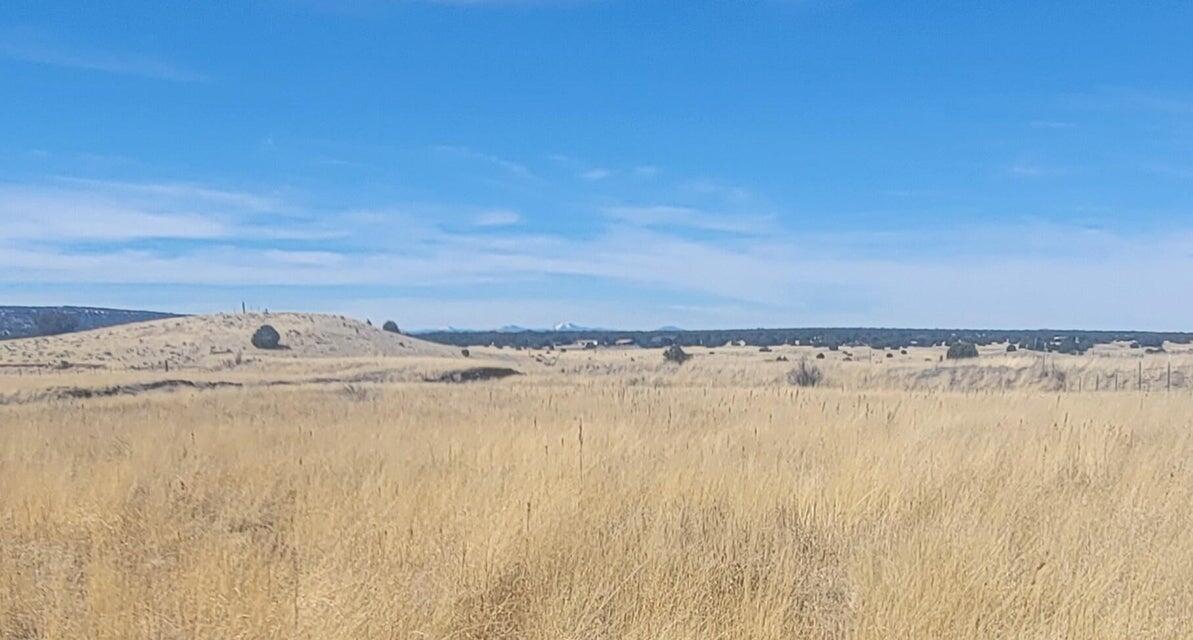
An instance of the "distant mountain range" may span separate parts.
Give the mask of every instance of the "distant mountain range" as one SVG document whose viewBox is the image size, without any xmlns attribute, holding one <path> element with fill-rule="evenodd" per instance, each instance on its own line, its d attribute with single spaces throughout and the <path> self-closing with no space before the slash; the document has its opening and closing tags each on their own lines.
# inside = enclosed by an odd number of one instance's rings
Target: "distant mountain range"
<svg viewBox="0 0 1193 640">
<path fill-rule="evenodd" d="M 570 322 L 564 322 L 554 325 L 552 330 L 556 332 L 576 332 L 597 330 L 598 329 L 583 326 Z"/>
<path fill-rule="evenodd" d="M 494 330 L 486 330 L 464 329 L 449 326 L 442 329 L 416 330 L 410 332 L 414 334 L 439 333 L 475 333 L 489 331 L 505 334 L 513 334 L 527 332 L 548 332 L 561 333 L 574 332 L 605 331 L 605 329 L 580 325 L 572 322 L 562 322 L 547 328 L 534 328 L 513 324 L 504 325 Z"/>
<path fill-rule="evenodd" d="M 0 306 L 0 340 L 11 339 L 76 332 L 130 323 L 176 317 L 180 317 L 176 314 L 136 310 L 128 310 L 88 307 L 62 306 L 54 307 Z"/>
</svg>

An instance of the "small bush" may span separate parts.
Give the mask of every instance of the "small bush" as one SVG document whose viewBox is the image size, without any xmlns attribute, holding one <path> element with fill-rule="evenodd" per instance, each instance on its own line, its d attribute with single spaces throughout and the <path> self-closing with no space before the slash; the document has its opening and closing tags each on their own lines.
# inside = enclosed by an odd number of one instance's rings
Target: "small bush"
<svg viewBox="0 0 1193 640">
<path fill-rule="evenodd" d="M 964 342 L 958 342 L 949 346 L 946 355 L 946 359 L 960 359 L 977 358 L 979 354 L 975 344 Z"/>
<path fill-rule="evenodd" d="M 1008 353 L 1012 353 L 1017 352 L 1017 348 L 1015 344 L 1009 344 L 1006 349 L 1007 354 Z"/>
<path fill-rule="evenodd" d="M 258 328 L 251 337 L 251 344 L 258 349 L 278 349 L 280 346 L 280 335 L 276 329 L 270 325 L 266 324 Z"/>
<path fill-rule="evenodd" d="M 355 384 L 345 384 L 342 390 L 343 395 L 352 401 L 361 402 L 369 401 L 373 398 L 373 394 L 368 388 Z"/>
<path fill-rule="evenodd" d="M 382 330 L 393 333 L 401 333 L 399 328 L 397 324 L 392 320 L 387 320 L 383 325 Z"/>
<path fill-rule="evenodd" d="M 823 373 L 819 368 L 811 364 L 805 359 L 800 362 L 798 366 L 790 371 L 787 375 L 787 379 L 790 384 L 802 387 L 814 387 L 820 384 L 823 379 Z"/>
<path fill-rule="evenodd" d="M 663 351 L 663 356 L 665 361 L 677 364 L 682 364 L 690 359 L 691 355 L 687 353 L 678 345 L 672 345 Z"/>
<path fill-rule="evenodd" d="M 826 357 L 824 353 L 817 353 L 816 355 L 816 359 L 818 360 L 822 360 L 826 359 Z"/>
<path fill-rule="evenodd" d="M 470 353 L 469 349 L 465 348 L 461 349 L 461 355 L 466 358 L 470 357 Z"/>
</svg>

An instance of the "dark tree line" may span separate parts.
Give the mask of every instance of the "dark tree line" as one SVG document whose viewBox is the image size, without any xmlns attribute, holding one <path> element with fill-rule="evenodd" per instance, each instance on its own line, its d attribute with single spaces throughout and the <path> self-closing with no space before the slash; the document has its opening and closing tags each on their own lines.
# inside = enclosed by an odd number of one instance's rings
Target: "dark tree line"
<svg viewBox="0 0 1193 640">
<path fill-rule="evenodd" d="M 980 345 L 1008 343 L 1025 350 L 1079 354 L 1098 344 L 1120 341 L 1129 342 L 1137 348 L 1159 348 L 1164 342 L 1185 343 L 1193 342 L 1193 333 L 1134 332 L 1130 331 L 909 329 L 876 328 L 791 328 L 787 329 L 748 329 L 669 331 L 631 331 L 597 330 L 561 332 L 546 331 L 499 332 L 495 331 L 431 332 L 419 335 L 424 339 L 456 346 L 492 346 L 522 348 L 544 348 L 586 342 L 607 346 L 629 344 L 651 349 L 673 345 L 714 347 L 732 343 L 761 347 L 798 344 L 835 350 L 844 347 L 864 346 L 882 349 L 903 349 L 916 346 L 945 346 L 961 343 Z"/>
<path fill-rule="evenodd" d="M 57 310 L 47 310 L 36 313 L 33 317 L 33 322 L 38 335 L 45 336 L 57 335 L 75 331 L 78 327 L 79 323 L 77 318 L 63 311 Z"/>
<path fill-rule="evenodd" d="M 126 323 L 177 317 L 175 314 L 143 311 L 71 306 L 47 307 L 12 306 L 0 305 L 0 340 L 14 339 L 38 336 L 54 335 L 118 325 Z"/>
</svg>

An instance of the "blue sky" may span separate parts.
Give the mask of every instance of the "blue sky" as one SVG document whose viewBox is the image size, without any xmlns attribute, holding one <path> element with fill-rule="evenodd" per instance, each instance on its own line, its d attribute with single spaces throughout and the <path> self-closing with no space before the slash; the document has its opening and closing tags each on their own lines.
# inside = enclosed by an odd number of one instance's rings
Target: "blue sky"
<svg viewBox="0 0 1193 640">
<path fill-rule="evenodd" d="M 1193 308 L 1193 10 L 1187 3 L 886 3 L 839 0 L 708 2 L 528 0 L 188 3 L 64 3 L 9 0 L 0 11 L 0 301 L 13 304 L 85 304 L 205 312 L 249 306 L 337 312 L 414 327 L 583 324 L 632 328 L 844 325 L 1189 329 Z"/>
</svg>

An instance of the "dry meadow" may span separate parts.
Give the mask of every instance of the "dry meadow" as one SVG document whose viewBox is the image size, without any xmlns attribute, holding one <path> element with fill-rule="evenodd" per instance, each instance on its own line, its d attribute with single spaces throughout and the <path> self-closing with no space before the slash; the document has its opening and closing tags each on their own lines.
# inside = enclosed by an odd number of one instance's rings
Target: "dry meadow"
<svg viewBox="0 0 1193 640">
<path fill-rule="evenodd" d="M 825 385 L 806 389 L 786 384 L 784 372 L 813 351 L 792 347 L 766 354 L 744 346 L 700 351 L 683 367 L 663 364 L 659 350 L 607 349 L 544 353 L 480 348 L 468 361 L 411 340 L 412 356 L 390 353 L 370 336 L 373 353 L 350 350 L 184 363 L 169 372 L 89 360 L 47 370 L 28 357 L 0 375 L 0 639 L 363 638 L 591 639 L 596 638 L 1185 638 L 1193 635 L 1193 391 L 1184 385 L 1193 363 L 1185 353 L 1146 357 L 1121 347 L 1052 360 L 991 350 L 973 364 L 942 363 L 931 348 L 883 356 L 832 353 L 822 361 Z M 480 363 L 513 367 L 526 375 L 469 384 L 426 382 L 427 373 Z M 167 378 L 239 384 L 206 388 L 144 386 Z M 61 390 L 112 388 L 112 396 L 82 397 Z M 62 344 L 38 345 L 49 352 L 71 354 Z"/>
</svg>

